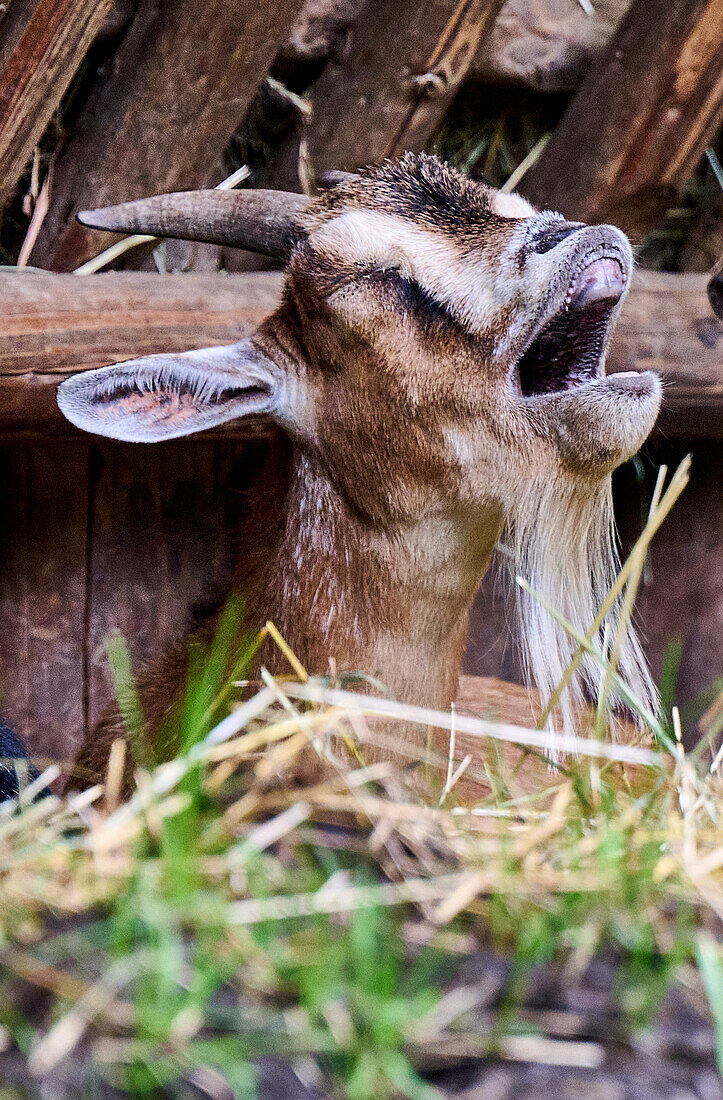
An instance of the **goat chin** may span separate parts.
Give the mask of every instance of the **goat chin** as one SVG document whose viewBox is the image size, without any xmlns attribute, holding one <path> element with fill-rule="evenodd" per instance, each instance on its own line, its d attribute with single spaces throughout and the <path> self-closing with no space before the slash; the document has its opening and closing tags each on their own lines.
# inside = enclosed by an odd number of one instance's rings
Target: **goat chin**
<svg viewBox="0 0 723 1100">
<path fill-rule="evenodd" d="M 548 699 L 560 681 L 579 645 L 545 607 L 553 608 L 581 634 L 588 632 L 619 570 L 612 502 L 611 481 L 609 476 L 594 482 L 577 478 L 532 480 L 525 490 L 516 494 L 515 507 L 509 518 L 506 540 L 511 552 L 506 562 L 512 576 L 522 652 L 530 682 L 536 686 L 543 700 Z M 658 696 L 634 629 L 629 625 L 620 648 L 618 664 L 619 675 L 638 701 L 652 714 L 657 710 Z M 586 698 L 597 698 L 603 675 L 601 665 L 587 653 L 560 699 L 558 728 L 565 733 L 575 733 L 576 717 Z M 618 600 L 592 643 L 602 652 L 606 637 L 610 646 L 615 637 L 620 607 Z M 555 729 L 549 724 L 549 754 L 557 757 Z M 529 594 L 515 580 L 522 576 L 539 598 Z M 623 702 L 618 692 L 611 692 L 611 702 L 618 710 Z"/>
</svg>

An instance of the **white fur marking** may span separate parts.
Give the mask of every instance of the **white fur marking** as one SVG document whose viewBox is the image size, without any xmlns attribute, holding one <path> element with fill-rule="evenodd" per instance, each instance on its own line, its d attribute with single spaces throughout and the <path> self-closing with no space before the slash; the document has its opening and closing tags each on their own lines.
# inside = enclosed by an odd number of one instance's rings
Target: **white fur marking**
<svg viewBox="0 0 723 1100">
<path fill-rule="evenodd" d="M 331 220 L 310 236 L 310 242 L 314 248 L 346 263 L 377 263 L 399 268 L 402 275 L 414 280 L 445 304 L 459 319 L 473 330 L 482 330 L 493 324 L 500 311 L 508 302 L 515 283 L 501 264 L 491 264 L 489 255 L 474 256 L 464 252 L 444 233 L 416 226 L 406 219 L 369 210 L 351 210 Z"/>
<path fill-rule="evenodd" d="M 527 219 L 536 215 L 536 210 L 529 202 L 516 193 L 507 193 L 496 191 L 492 197 L 496 213 L 503 217 L 518 219 Z"/>
</svg>

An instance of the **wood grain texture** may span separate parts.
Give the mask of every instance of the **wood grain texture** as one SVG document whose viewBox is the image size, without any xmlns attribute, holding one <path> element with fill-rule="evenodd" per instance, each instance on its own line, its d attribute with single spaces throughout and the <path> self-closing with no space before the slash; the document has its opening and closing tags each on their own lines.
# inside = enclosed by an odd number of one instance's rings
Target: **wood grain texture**
<svg viewBox="0 0 723 1100">
<path fill-rule="evenodd" d="M 85 277 L 68 275 L 0 274 L 0 299 L 3 303 L 0 345 L 5 341 L 5 353 L 0 349 L 0 435 L 29 433 L 35 436 L 66 434 L 66 422 L 59 416 L 54 392 L 58 382 L 71 373 L 144 354 L 186 350 L 190 347 L 233 342 L 253 330 L 278 303 L 281 283 L 279 274 L 263 273 L 253 276 L 166 276 L 124 273 Z"/>
<path fill-rule="evenodd" d="M 614 221 L 638 239 L 653 226 L 694 169 L 719 122 L 723 108 L 723 4 L 717 0 L 637 0 L 626 14 L 607 48 L 583 82 L 540 159 L 525 179 L 521 189 L 537 204 L 561 210 L 566 216 L 588 221 Z"/>
<path fill-rule="evenodd" d="M 174 444 L 160 448 L 135 448 L 129 445 L 102 445 L 94 449 L 91 472 L 92 524 L 92 550 L 89 558 L 87 635 L 88 657 L 88 729 L 94 729 L 113 696 L 104 640 L 118 630 L 126 637 L 135 671 L 183 638 L 199 606 L 212 595 L 228 569 L 232 540 L 229 498 L 234 496 L 234 462 L 243 460 L 242 446 L 194 441 L 188 446 Z"/>
<path fill-rule="evenodd" d="M 125 273 L 85 277 L 43 274 L 0 274 L 0 299 L 3 303 L 3 324 L 0 330 L 0 436 L 81 437 L 60 415 L 55 400 L 56 383 L 74 372 L 141 355 L 233 342 L 254 329 L 279 301 L 283 277 L 279 273 L 261 272 L 230 276 L 167 276 Z M 682 438 L 720 438 L 723 434 L 723 324 L 714 317 L 706 295 L 706 276 L 683 276 L 638 271 L 619 322 L 609 358 L 609 370 L 653 369 L 659 372 L 666 385 L 660 429 L 666 436 Z M 240 430 L 230 425 L 220 433 L 227 438 Z"/>
<path fill-rule="evenodd" d="M 113 695 L 104 639 L 118 629 L 126 636 L 135 670 L 182 636 L 200 604 L 213 596 L 227 569 L 246 465 L 252 458 L 251 446 L 194 440 L 190 445 L 161 448 L 137 448 L 101 443 L 12 444 L 0 447 L 0 689 L 0 712 L 26 741 L 37 759 L 71 760 Z"/>
<path fill-rule="evenodd" d="M 219 181 L 221 156 L 301 6 L 301 0 L 208 0 L 201 6 L 194 0 L 158 0 L 141 5 L 104 79 L 100 78 L 57 162 L 50 211 L 32 257 L 35 265 L 70 271 L 115 239 L 86 229 L 74 222 L 75 211 L 157 193 L 201 187 Z"/>
<path fill-rule="evenodd" d="M 25 166 L 70 83 L 111 6 L 112 0 L 39 0 L 21 36 L 0 75 L 0 201 L 5 202 L 12 196 Z"/>
<path fill-rule="evenodd" d="M 497 0 L 432 0 L 422 5 L 415 0 L 372 0 L 350 28 L 342 57 L 329 61 L 311 94 L 314 111 L 307 134 L 312 166 L 317 173 L 329 169 L 353 169 L 405 151 L 422 149 L 468 70 L 484 36 L 488 33 L 502 4 Z"/>
<path fill-rule="evenodd" d="M 723 325 L 713 314 L 707 298 L 707 277 L 653 272 L 637 270 L 613 340 L 608 369 L 614 371 L 651 369 L 659 373 L 664 383 L 664 400 L 657 427 L 663 438 L 698 439 L 717 439 L 723 437 Z"/>
<path fill-rule="evenodd" d="M 28 742 L 39 761 L 47 757 L 72 760 L 84 736 L 85 639 L 84 624 L 86 605 L 85 565 L 87 546 L 87 483 L 88 443 L 50 445 L 18 444 L 0 449 L 0 622 L 0 685 L 3 693 L 2 710 L 16 732 Z"/>
<path fill-rule="evenodd" d="M 37 5 L 38 0 L 11 0 L 0 24 L 0 70 L 4 69 L 23 34 Z"/>
</svg>

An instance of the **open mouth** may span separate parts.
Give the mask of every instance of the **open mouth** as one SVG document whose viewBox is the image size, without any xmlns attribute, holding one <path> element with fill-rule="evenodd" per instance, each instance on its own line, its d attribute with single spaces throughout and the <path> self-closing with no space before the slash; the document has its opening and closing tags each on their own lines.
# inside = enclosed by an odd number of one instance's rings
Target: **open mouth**
<svg viewBox="0 0 723 1100">
<path fill-rule="evenodd" d="M 522 396 L 528 397 L 566 391 L 602 376 L 602 359 L 611 316 L 625 289 L 625 274 L 621 263 L 617 258 L 603 257 L 594 260 L 577 273 L 559 310 L 536 335 L 518 362 L 516 370 Z"/>
</svg>

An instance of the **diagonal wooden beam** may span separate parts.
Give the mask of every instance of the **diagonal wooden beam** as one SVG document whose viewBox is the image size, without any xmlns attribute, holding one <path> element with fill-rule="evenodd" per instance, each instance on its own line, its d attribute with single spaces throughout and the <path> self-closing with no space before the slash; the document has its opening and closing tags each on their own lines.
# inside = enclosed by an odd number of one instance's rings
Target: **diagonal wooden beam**
<svg viewBox="0 0 723 1100">
<path fill-rule="evenodd" d="M 347 31 L 344 48 L 331 58 L 308 94 L 313 110 L 312 117 L 288 132 L 254 182 L 258 185 L 299 189 L 299 148 L 301 139 L 308 150 L 311 168 L 318 175 L 329 169 L 352 170 L 410 150 L 422 150 L 468 72 L 481 43 L 491 29 L 503 0 L 369 0 Z"/>
<path fill-rule="evenodd" d="M 613 220 L 638 239 L 654 226 L 693 171 L 723 116 L 723 3 L 719 0 L 635 0 L 603 55 L 586 77 L 536 166 L 529 172 L 521 188 L 536 204 L 560 210 L 568 216 L 588 221 Z"/>
<path fill-rule="evenodd" d="M 229 138 L 234 133 L 301 5 L 301 0 L 218 0 L 165 0 L 141 5 L 105 77 L 98 82 L 56 164 L 50 208 L 33 255 L 33 264 L 60 270 L 72 270 L 115 239 L 83 228 L 75 222 L 74 214 L 79 208 L 99 206 L 155 193 L 194 188 L 219 181 L 215 176 Z"/>
<path fill-rule="evenodd" d="M 354 168 L 424 146 L 467 73 L 483 37 L 490 31 L 501 5 L 500 0 L 437 0 L 421 4 L 416 0 L 374 0 L 350 28 L 347 49 L 341 64 L 330 62 L 319 79 L 312 96 L 314 112 L 308 135 L 310 157 L 315 170 Z"/>
<path fill-rule="evenodd" d="M 25 166 L 70 83 L 111 6 L 112 0 L 39 0 L 24 30 L 0 75 L 0 202 L 5 203 L 13 194 Z"/>
</svg>

